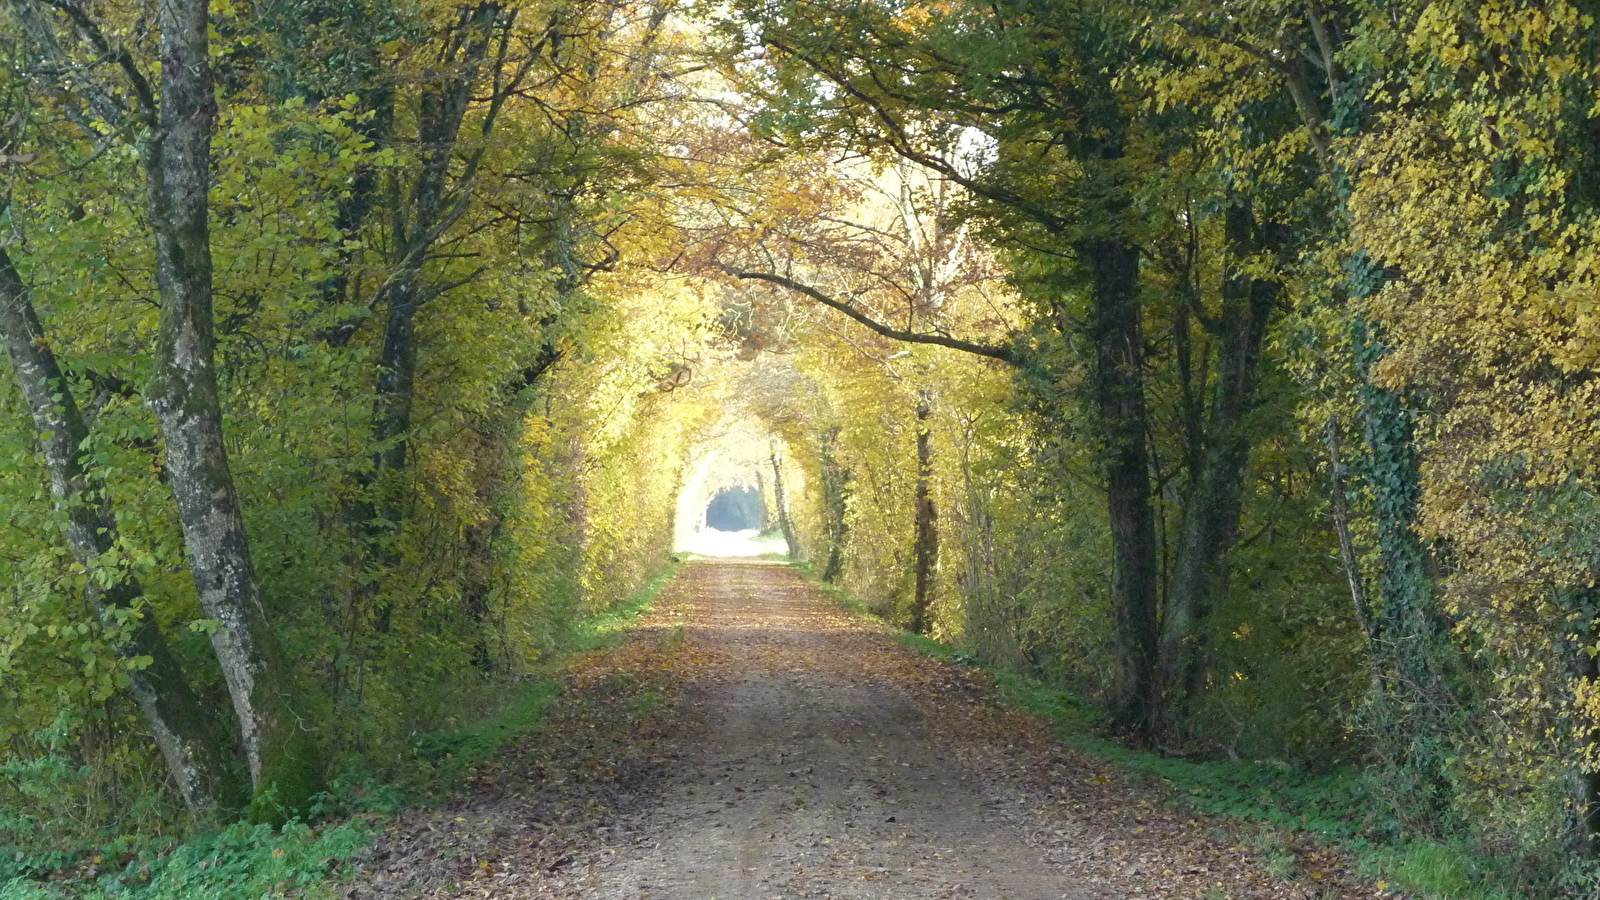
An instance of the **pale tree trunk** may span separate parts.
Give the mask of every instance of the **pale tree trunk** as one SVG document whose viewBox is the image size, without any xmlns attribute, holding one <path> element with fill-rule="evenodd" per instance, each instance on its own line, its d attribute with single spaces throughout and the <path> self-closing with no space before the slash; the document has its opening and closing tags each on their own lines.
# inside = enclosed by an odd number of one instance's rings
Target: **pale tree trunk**
<svg viewBox="0 0 1600 900">
<path fill-rule="evenodd" d="M 915 501 L 915 583 L 910 631 L 925 634 L 930 626 L 929 616 L 933 595 L 939 543 L 938 513 L 933 488 L 932 406 L 930 392 L 922 391 L 916 409 L 916 440 L 918 465 Z"/>
<path fill-rule="evenodd" d="M 164 0 L 159 5 L 161 92 L 158 122 L 146 145 L 145 161 L 150 213 L 156 239 L 156 272 L 162 307 L 156 346 L 156 374 L 149 402 L 162 429 L 168 470 L 201 607 L 220 626 L 211 638 L 229 688 L 256 797 L 254 816 L 275 819 L 278 805 L 294 810 L 321 786 L 314 744 L 290 708 L 293 693 L 261 600 L 237 493 L 226 456 L 214 357 L 211 256 L 208 227 L 209 156 L 216 106 L 209 56 L 206 0 Z"/>
<path fill-rule="evenodd" d="M 801 560 L 801 549 L 788 512 L 787 501 L 781 467 L 781 457 L 775 448 L 770 455 L 774 474 L 774 503 L 776 519 L 785 540 L 788 555 L 791 560 L 797 561 Z"/>
<path fill-rule="evenodd" d="M 1330 514 L 1339 543 L 1341 559 L 1352 599 L 1352 607 L 1367 639 L 1369 663 L 1375 666 L 1377 661 L 1373 646 L 1377 636 L 1374 612 L 1368 597 L 1350 525 L 1350 515 L 1346 482 L 1347 473 L 1340 446 L 1337 420 L 1330 417 L 1324 427 L 1324 442 L 1329 454 L 1329 478 Z M 1375 684 L 1381 684 L 1381 677 L 1374 667 Z"/>
<path fill-rule="evenodd" d="M 262 605 L 237 496 L 226 457 L 215 368 L 208 207 L 211 138 L 217 109 L 209 56 L 206 0 L 165 0 L 157 6 L 161 64 L 160 97 L 125 46 L 110 41 L 86 9 L 71 0 L 39 0 L 69 18 L 77 34 L 104 60 L 122 71 L 133 106 L 130 111 L 91 80 L 80 85 L 97 117 L 120 122 L 139 135 L 156 253 L 156 275 L 162 308 L 155 348 L 155 374 L 146 396 L 162 430 L 168 472 L 202 611 L 221 626 L 212 636 L 213 648 L 227 682 L 254 791 L 253 815 L 269 820 L 298 807 L 320 787 L 320 767 L 311 734 L 301 728 L 290 707 L 293 690 Z M 62 52 L 47 21 L 22 2 L 12 4 L 37 53 L 58 59 Z"/>
<path fill-rule="evenodd" d="M 150 611 L 139 611 L 142 588 L 130 575 L 103 587 L 94 572 L 117 541 L 117 526 L 111 511 L 105 484 L 82 464 L 80 453 L 88 434 L 86 423 L 70 391 L 32 305 L 30 295 L 5 248 L 0 248 L 0 337 L 29 410 L 49 474 L 55 506 L 66 517 L 66 537 L 75 561 L 89 572 L 84 592 L 110 634 L 122 635 L 126 613 L 136 612 L 131 631 L 114 643 L 124 661 L 143 657 L 150 661 L 140 669 L 129 669 L 130 691 L 164 759 L 188 811 L 195 820 L 209 819 L 238 802 L 241 793 L 226 762 L 229 745 L 225 722 L 202 706 Z"/>
<path fill-rule="evenodd" d="M 826 583 L 836 584 L 841 577 L 846 543 L 848 539 L 848 495 L 850 472 L 840 465 L 836 455 L 840 429 L 836 425 L 823 435 L 821 445 L 821 489 L 826 527 L 829 543 L 829 553 L 822 577 Z"/>
</svg>

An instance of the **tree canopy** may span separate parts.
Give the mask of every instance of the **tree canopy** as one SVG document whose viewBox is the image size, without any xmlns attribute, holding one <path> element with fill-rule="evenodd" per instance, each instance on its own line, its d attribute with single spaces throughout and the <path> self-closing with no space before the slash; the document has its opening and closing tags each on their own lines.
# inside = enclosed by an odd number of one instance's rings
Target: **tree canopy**
<svg viewBox="0 0 1600 900">
<path fill-rule="evenodd" d="M 0 849 L 71 846 L 106 830 L 169 832 L 243 818 L 272 823 L 307 814 L 331 782 L 404 770 L 417 742 L 533 670 L 575 626 L 645 583 L 698 528 L 719 490 L 753 490 L 787 553 L 898 624 L 1070 689 L 1096 710 L 1102 734 L 1148 750 L 1363 771 L 1372 802 L 1409 834 L 1465 841 L 1533 896 L 1593 893 L 1600 850 L 1600 394 L 1600 144 L 1600 29 L 1588 5 L 1514 0 L 1345 3 L 968 0 L 359 0 L 3 0 L 0 39 L 0 717 Z"/>
</svg>

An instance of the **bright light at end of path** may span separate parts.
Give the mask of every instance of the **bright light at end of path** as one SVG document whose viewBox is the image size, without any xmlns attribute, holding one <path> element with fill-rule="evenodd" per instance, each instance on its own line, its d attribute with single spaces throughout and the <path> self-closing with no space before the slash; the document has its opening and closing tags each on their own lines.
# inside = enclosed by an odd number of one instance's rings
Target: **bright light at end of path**
<svg viewBox="0 0 1600 900">
<path fill-rule="evenodd" d="M 762 537 L 757 530 L 725 531 L 705 529 L 686 538 L 679 547 L 680 551 L 711 557 L 753 557 L 768 554 L 786 554 L 787 547 L 781 534 Z"/>
</svg>

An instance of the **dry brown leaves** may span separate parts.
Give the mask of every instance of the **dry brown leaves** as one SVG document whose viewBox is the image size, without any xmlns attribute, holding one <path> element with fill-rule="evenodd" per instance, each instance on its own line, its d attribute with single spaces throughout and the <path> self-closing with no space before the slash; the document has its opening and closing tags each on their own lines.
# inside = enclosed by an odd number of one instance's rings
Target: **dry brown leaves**
<svg viewBox="0 0 1600 900">
<path fill-rule="evenodd" d="M 951 759 L 989 785 L 986 817 L 1012 823 L 1049 869 L 1099 896 L 1249 900 L 1324 900 L 1384 896 L 1351 874 L 1340 856 L 1305 843 L 1291 847 L 1303 876 L 1290 882 L 1268 876 L 1246 840 L 1248 825 L 1184 811 L 1153 786 L 1132 783 L 1109 764 L 1064 747 L 1038 720 L 1006 707 L 992 681 L 974 669 L 918 656 L 900 646 L 886 627 L 839 608 L 792 570 L 746 564 L 692 564 L 660 598 L 654 610 L 620 647 L 577 661 L 566 674 L 567 688 L 541 730 L 472 775 L 454 800 L 438 808 L 412 810 L 367 854 L 349 898 L 592 896 L 576 872 L 604 858 L 656 843 L 647 812 L 662 801 L 655 787 L 679 771 L 702 720 L 695 700 L 716 686 L 764 672 L 802 681 L 823 693 L 847 685 L 914 695 L 930 739 L 948 748 Z"/>
</svg>

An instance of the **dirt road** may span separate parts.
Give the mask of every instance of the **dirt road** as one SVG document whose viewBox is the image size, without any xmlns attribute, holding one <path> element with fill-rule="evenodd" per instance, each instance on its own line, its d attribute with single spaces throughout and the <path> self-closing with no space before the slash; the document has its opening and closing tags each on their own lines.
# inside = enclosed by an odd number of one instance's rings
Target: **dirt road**
<svg viewBox="0 0 1600 900">
<path fill-rule="evenodd" d="M 576 670 L 564 709 L 522 749 L 479 774 L 468 794 L 446 809 L 410 819 L 377 847 L 350 896 L 626 898 L 630 900 L 735 900 L 961 898 L 1028 900 L 1319 898 L 1363 896 L 1333 869 L 1287 883 L 1264 875 L 1230 829 L 1168 808 L 1101 765 L 1062 748 L 1034 720 L 1002 707 L 980 673 L 913 655 L 884 627 L 844 611 L 787 567 L 749 562 L 699 562 L 686 567 L 627 645 Z"/>
</svg>

